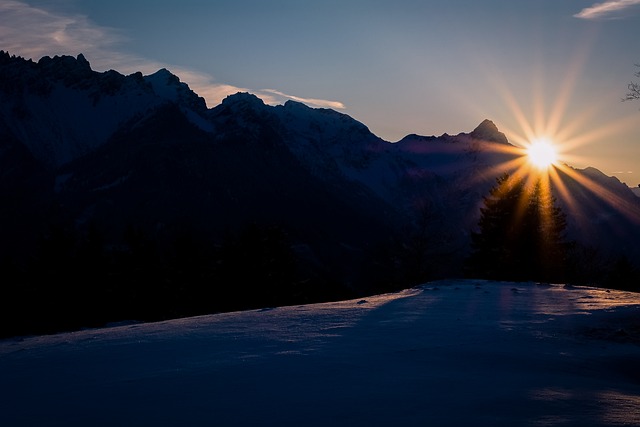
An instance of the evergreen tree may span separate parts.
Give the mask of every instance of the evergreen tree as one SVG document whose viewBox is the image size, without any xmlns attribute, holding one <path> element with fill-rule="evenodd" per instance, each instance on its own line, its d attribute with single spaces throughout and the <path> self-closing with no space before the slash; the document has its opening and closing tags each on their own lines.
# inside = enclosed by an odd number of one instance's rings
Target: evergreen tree
<svg viewBox="0 0 640 427">
<path fill-rule="evenodd" d="M 547 187 L 539 180 L 531 187 L 526 187 L 524 180 L 512 177 L 507 173 L 497 179 L 497 184 L 484 199 L 477 232 L 472 232 L 472 253 L 468 261 L 468 273 L 471 275 L 504 280 L 556 280 L 561 279 L 567 245 L 565 241 L 566 217 L 560 208 L 555 205 L 555 199 Z"/>
<path fill-rule="evenodd" d="M 569 244 L 566 240 L 565 232 L 567 225 L 566 216 L 560 207 L 556 206 L 556 200 L 548 187 L 544 187 L 542 182 L 538 179 L 529 195 L 529 214 L 527 215 L 534 238 L 532 247 L 534 251 L 532 255 L 531 264 L 536 268 L 530 273 L 530 277 L 544 280 L 563 279 L 565 274 L 564 268 L 566 261 Z"/>
</svg>

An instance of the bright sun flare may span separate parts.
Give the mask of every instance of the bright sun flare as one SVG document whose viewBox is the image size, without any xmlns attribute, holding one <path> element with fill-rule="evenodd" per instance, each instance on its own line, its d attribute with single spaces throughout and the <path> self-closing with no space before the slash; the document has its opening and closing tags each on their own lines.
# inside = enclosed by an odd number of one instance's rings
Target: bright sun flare
<svg viewBox="0 0 640 427">
<path fill-rule="evenodd" d="M 555 149 L 550 141 L 545 139 L 540 139 L 532 142 L 527 149 L 527 153 L 530 163 L 537 168 L 542 169 L 546 169 L 548 168 L 557 161 L 557 154 Z"/>
</svg>

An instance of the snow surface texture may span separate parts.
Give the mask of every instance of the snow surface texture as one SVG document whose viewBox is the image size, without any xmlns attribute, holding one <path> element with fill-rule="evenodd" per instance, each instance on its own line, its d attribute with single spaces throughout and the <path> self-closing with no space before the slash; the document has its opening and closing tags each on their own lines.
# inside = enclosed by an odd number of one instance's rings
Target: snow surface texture
<svg viewBox="0 0 640 427">
<path fill-rule="evenodd" d="M 304 426 L 550 426 L 597 426 L 640 425 L 640 294 L 591 288 L 527 283 L 503 283 L 468 280 L 432 282 L 421 287 L 359 300 L 211 315 L 147 324 L 134 324 L 48 336 L 0 341 L 0 426 L 232 426 L 245 425 Z"/>
</svg>

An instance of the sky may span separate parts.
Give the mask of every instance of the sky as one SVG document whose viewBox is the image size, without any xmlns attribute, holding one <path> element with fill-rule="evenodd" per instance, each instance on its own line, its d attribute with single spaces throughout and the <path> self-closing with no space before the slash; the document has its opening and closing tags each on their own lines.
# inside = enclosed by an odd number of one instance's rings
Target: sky
<svg viewBox="0 0 640 427">
<path fill-rule="evenodd" d="M 434 282 L 404 291 L 348 301 L 227 313 L 143 324 L 135 323 L 54 335 L 0 340 L 0 424 L 7 426 L 213 426 L 452 426 L 640 426 L 640 388 L 636 363 L 640 355 L 638 319 L 640 301 L 637 293 L 591 288 L 471 280 Z"/>
<path fill-rule="evenodd" d="M 525 147 L 532 139 L 545 137 L 555 142 L 561 161 L 578 168 L 592 166 L 632 186 L 640 185 L 640 101 L 622 102 L 629 83 L 639 81 L 640 45 L 640 0 L 481 0 L 336 0 L 314 1 L 286 0 L 111 0 L 0 0 L 0 48 L 14 55 L 37 60 L 44 56 L 84 54 L 94 70 L 150 74 L 163 67 L 169 69 L 214 107 L 225 97 L 239 91 L 252 92 L 269 104 L 280 104 L 291 98 L 317 108 L 332 108 L 365 123 L 373 133 L 393 143 L 408 134 L 438 135 L 472 131 L 483 119 L 491 119 L 513 144 Z"/>
</svg>

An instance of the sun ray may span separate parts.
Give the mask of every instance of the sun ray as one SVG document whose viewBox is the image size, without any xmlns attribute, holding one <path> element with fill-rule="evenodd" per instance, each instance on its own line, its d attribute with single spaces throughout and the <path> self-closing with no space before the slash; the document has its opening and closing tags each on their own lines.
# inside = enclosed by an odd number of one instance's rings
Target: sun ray
<svg viewBox="0 0 640 427">
<path fill-rule="evenodd" d="M 633 204 L 619 195 L 611 191 L 602 185 L 569 167 L 565 167 L 561 170 L 571 178 L 577 182 L 586 190 L 607 204 L 616 208 L 621 213 L 630 220 L 636 223 L 640 224 L 640 209 L 637 204 Z"/>
<path fill-rule="evenodd" d="M 563 145 L 567 145 L 567 149 L 574 149 L 589 144 L 600 141 L 605 138 L 610 137 L 621 131 L 630 129 L 637 124 L 638 119 L 637 115 L 630 115 L 617 120 L 615 120 L 606 125 L 578 134 L 571 138 L 563 139 Z"/>
<path fill-rule="evenodd" d="M 576 53 L 571 57 L 573 58 L 569 63 L 569 67 L 558 92 L 550 114 L 549 114 L 544 133 L 548 135 L 553 135 L 560 140 L 559 132 L 565 116 L 569 102 L 573 93 L 581 71 L 584 67 L 588 56 L 590 43 L 583 43 Z"/>
<path fill-rule="evenodd" d="M 575 199 L 569 190 L 566 184 L 559 175 L 558 170 L 562 170 L 567 167 L 563 165 L 556 165 L 556 167 L 550 168 L 549 173 L 551 181 L 558 194 L 560 199 L 564 201 L 565 205 L 568 207 L 572 214 L 576 213 L 578 210 L 578 206 Z"/>
<path fill-rule="evenodd" d="M 596 35 L 590 31 L 571 55 L 568 68 L 563 72 L 542 60 L 532 62 L 536 65 L 529 75 L 520 76 L 511 88 L 509 83 L 512 77 L 503 74 L 503 69 L 492 69 L 489 63 L 480 64 L 502 103 L 497 111 L 499 119 L 498 128 L 505 134 L 510 145 L 494 146 L 490 147 L 499 155 L 489 157 L 493 162 L 489 161 L 474 178 L 486 182 L 508 172 L 529 187 L 536 185 L 548 209 L 540 209 L 539 214 L 542 222 L 554 220 L 556 206 L 567 216 L 567 239 L 583 245 L 588 248 L 592 238 L 597 236 L 601 251 L 613 250 L 617 233 L 628 232 L 627 224 L 640 224 L 640 206 L 628 188 L 611 180 L 611 184 L 591 170 L 582 168 L 593 165 L 594 156 L 608 156 L 615 145 L 617 136 L 638 124 L 637 114 L 621 117 L 611 117 L 611 111 L 602 111 L 610 106 L 599 100 L 584 100 L 578 90 L 578 85 Z M 530 162 L 527 151 L 535 139 L 546 137 L 553 143 L 556 158 L 539 167 Z M 482 113 L 486 113 L 486 104 L 467 103 Z M 598 124 L 603 117 L 609 118 L 604 125 Z M 553 79 L 548 78 L 547 71 L 554 71 Z M 607 153 L 606 146 L 607 142 L 611 144 Z M 518 212 L 524 208 L 520 204 Z"/>
<path fill-rule="evenodd" d="M 535 134 L 546 132 L 545 125 L 545 103 L 542 95 L 544 92 L 544 88 L 546 85 L 542 78 L 543 74 L 542 70 L 539 67 L 537 72 L 534 77 L 534 82 L 532 98 L 533 100 L 533 130 Z M 537 64 L 541 64 L 540 60 Z"/>
<path fill-rule="evenodd" d="M 531 138 L 535 133 L 526 115 L 513 95 L 509 90 L 501 85 L 499 85 L 498 88 L 503 98 L 524 134 L 524 138 L 527 139 Z"/>
<path fill-rule="evenodd" d="M 539 185 L 540 197 L 544 202 L 538 213 L 543 224 L 552 220 L 553 200 L 561 200 L 561 206 L 567 209 L 567 213 L 576 221 L 577 230 L 587 230 L 593 228 L 594 218 L 584 214 L 598 207 L 598 203 L 604 202 L 635 223 L 640 225 L 640 207 L 595 181 L 583 172 L 564 163 L 567 160 L 579 158 L 576 154 L 567 153 L 567 146 L 573 148 L 577 141 L 581 142 L 576 147 L 598 137 L 591 135 L 577 135 L 567 141 L 560 141 L 556 152 L 550 154 L 551 158 L 542 165 L 536 165 L 529 159 L 531 150 L 537 138 L 528 138 L 521 134 L 515 134 L 520 146 L 497 144 L 488 145 L 493 152 L 505 154 L 508 158 L 483 172 L 483 179 L 487 179 L 492 174 L 498 176 L 506 171 L 515 182 L 521 180 L 529 189 Z M 629 122 L 621 120 L 597 131 L 596 135 L 607 136 L 612 131 Z M 526 200 L 521 200 L 515 218 L 521 218 L 526 208 Z M 527 124 L 525 135 L 533 129 Z M 550 136 L 546 143 L 551 144 L 549 140 L 558 141 Z"/>
</svg>

